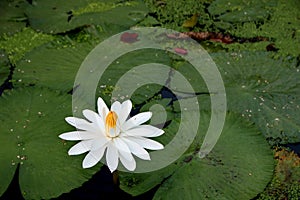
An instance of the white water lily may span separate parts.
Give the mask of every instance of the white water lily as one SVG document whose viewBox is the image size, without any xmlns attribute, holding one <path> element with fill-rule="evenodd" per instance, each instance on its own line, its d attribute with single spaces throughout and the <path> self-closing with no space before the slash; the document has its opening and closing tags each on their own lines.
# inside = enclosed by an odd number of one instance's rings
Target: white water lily
<svg viewBox="0 0 300 200">
<path fill-rule="evenodd" d="M 150 160 L 150 154 L 144 149 L 155 150 L 160 150 L 164 148 L 162 144 L 148 138 L 149 137 L 156 137 L 162 135 L 165 131 L 150 125 L 141 125 L 150 119 L 153 113 L 149 112 L 145 112 L 137 114 L 131 118 L 127 119 L 132 108 L 132 104 L 130 100 L 127 100 L 122 103 L 117 101 L 113 103 L 110 110 L 108 108 L 102 98 L 99 97 L 97 103 L 98 109 L 98 113 L 88 109 L 83 110 L 83 114 L 87 120 L 74 117 L 67 117 L 65 120 L 71 125 L 77 128 L 77 131 L 67 132 L 58 136 L 62 139 L 74 141 L 75 140 L 82 140 L 68 150 L 68 155 L 77 155 L 88 152 L 84 159 L 82 164 L 83 168 L 89 168 L 97 164 L 102 158 L 106 149 L 106 162 L 111 172 L 117 170 L 119 158 L 125 168 L 131 171 L 135 170 L 136 166 L 136 163 L 133 155 L 144 160 Z"/>
</svg>

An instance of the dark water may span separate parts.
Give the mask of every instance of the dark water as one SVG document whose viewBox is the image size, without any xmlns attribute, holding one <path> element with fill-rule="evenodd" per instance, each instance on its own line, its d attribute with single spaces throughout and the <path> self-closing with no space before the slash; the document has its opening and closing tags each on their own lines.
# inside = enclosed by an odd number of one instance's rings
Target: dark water
<svg viewBox="0 0 300 200">
<path fill-rule="evenodd" d="M 134 197 L 126 193 L 120 189 L 113 183 L 113 179 L 112 175 L 107 167 L 103 166 L 100 171 L 95 174 L 90 180 L 84 183 L 81 187 L 74 189 L 68 193 L 65 193 L 58 197 L 51 200 L 98 200 L 102 199 L 107 200 L 105 199 L 134 200 L 148 200 L 152 199 L 156 189 L 154 189 L 142 195 Z M 18 182 L 18 176 L 19 166 L 15 174 L 13 179 L 6 192 L 0 198 L 2 200 L 25 200 L 22 196 Z"/>
</svg>

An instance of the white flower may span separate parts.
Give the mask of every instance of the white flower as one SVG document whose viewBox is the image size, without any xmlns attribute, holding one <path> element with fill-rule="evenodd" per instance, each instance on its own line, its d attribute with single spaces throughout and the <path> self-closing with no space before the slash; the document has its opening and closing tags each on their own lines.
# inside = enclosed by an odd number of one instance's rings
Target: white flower
<svg viewBox="0 0 300 200">
<path fill-rule="evenodd" d="M 67 117 L 66 121 L 78 130 L 61 134 L 59 137 L 65 140 L 82 140 L 67 151 L 69 155 L 77 155 L 88 152 L 84 159 L 82 164 L 83 168 L 88 168 L 97 164 L 103 156 L 106 149 L 106 162 L 111 172 L 117 170 L 119 158 L 125 168 L 131 171 L 135 170 L 136 164 L 133 154 L 138 157 L 145 160 L 150 160 L 150 156 L 145 149 L 156 150 L 164 149 L 163 145 L 146 137 L 154 137 L 162 135 L 165 131 L 150 125 L 140 125 L 142 124 L 150 119 L 153 113 L 149 112 L 140 113 L 127 120 L 128 117 L 132 108 L 132 104 L 130 100 L 121 103 L 117 101 L 113 103 L 110 111 L 101 97 L 99 97 L 97 102 L 98 108 L 98 113 L 87 109 L 82 111 L 87 120 L 74 117 Z"/>
</svg>

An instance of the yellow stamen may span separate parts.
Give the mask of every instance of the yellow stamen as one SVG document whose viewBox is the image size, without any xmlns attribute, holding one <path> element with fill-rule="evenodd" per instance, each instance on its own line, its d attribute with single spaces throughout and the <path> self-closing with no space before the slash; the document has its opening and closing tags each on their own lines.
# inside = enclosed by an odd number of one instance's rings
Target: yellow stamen
<svg viewBox="0 0 300 200">
<path fill-rule="evenodd" d="M 106 126 L 106 136 L 110 137 L 114 137 L 116 136 L 111 136 L 110 134 L 110 130 L 111 128 L 115 129 L 116 132 L 116 124 L 118 116 L 117 115 L 114 111 L 109 111 L 109 112 L 106 117 L 105 128 Z"/>
</svg>

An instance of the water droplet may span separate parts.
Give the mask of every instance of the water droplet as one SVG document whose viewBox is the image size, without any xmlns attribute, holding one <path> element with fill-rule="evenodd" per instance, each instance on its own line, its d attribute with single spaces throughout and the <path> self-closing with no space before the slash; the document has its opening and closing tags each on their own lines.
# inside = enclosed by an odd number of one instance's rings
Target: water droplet
<svg viewBox="0 0 300 200">
<path fill-rule="evenodd" d="M 259 97 L 261 101 L 265 102 L 263 101 L 265 101 L 263 97 Z"/>
<path fill-rule="evenodd" d="M 10 129 L 11 132 L 15 131 L 13 130 L 15 129 Z"/>
<path fill-rule="evenodd" d="M 280 121 L 280 119 L 278 118 L 273 119 L 276 121 Z"/>
<path fill-rule="evenodd" d="M 27 156 L 25 155 L 23 155 L 19 158 L 22 160 L 27 160 Z"/>
<path fill-rule="evenodd" d="M 19 79 L 18 82 L 22 82 L 22 79 Z"/>
</svg>

